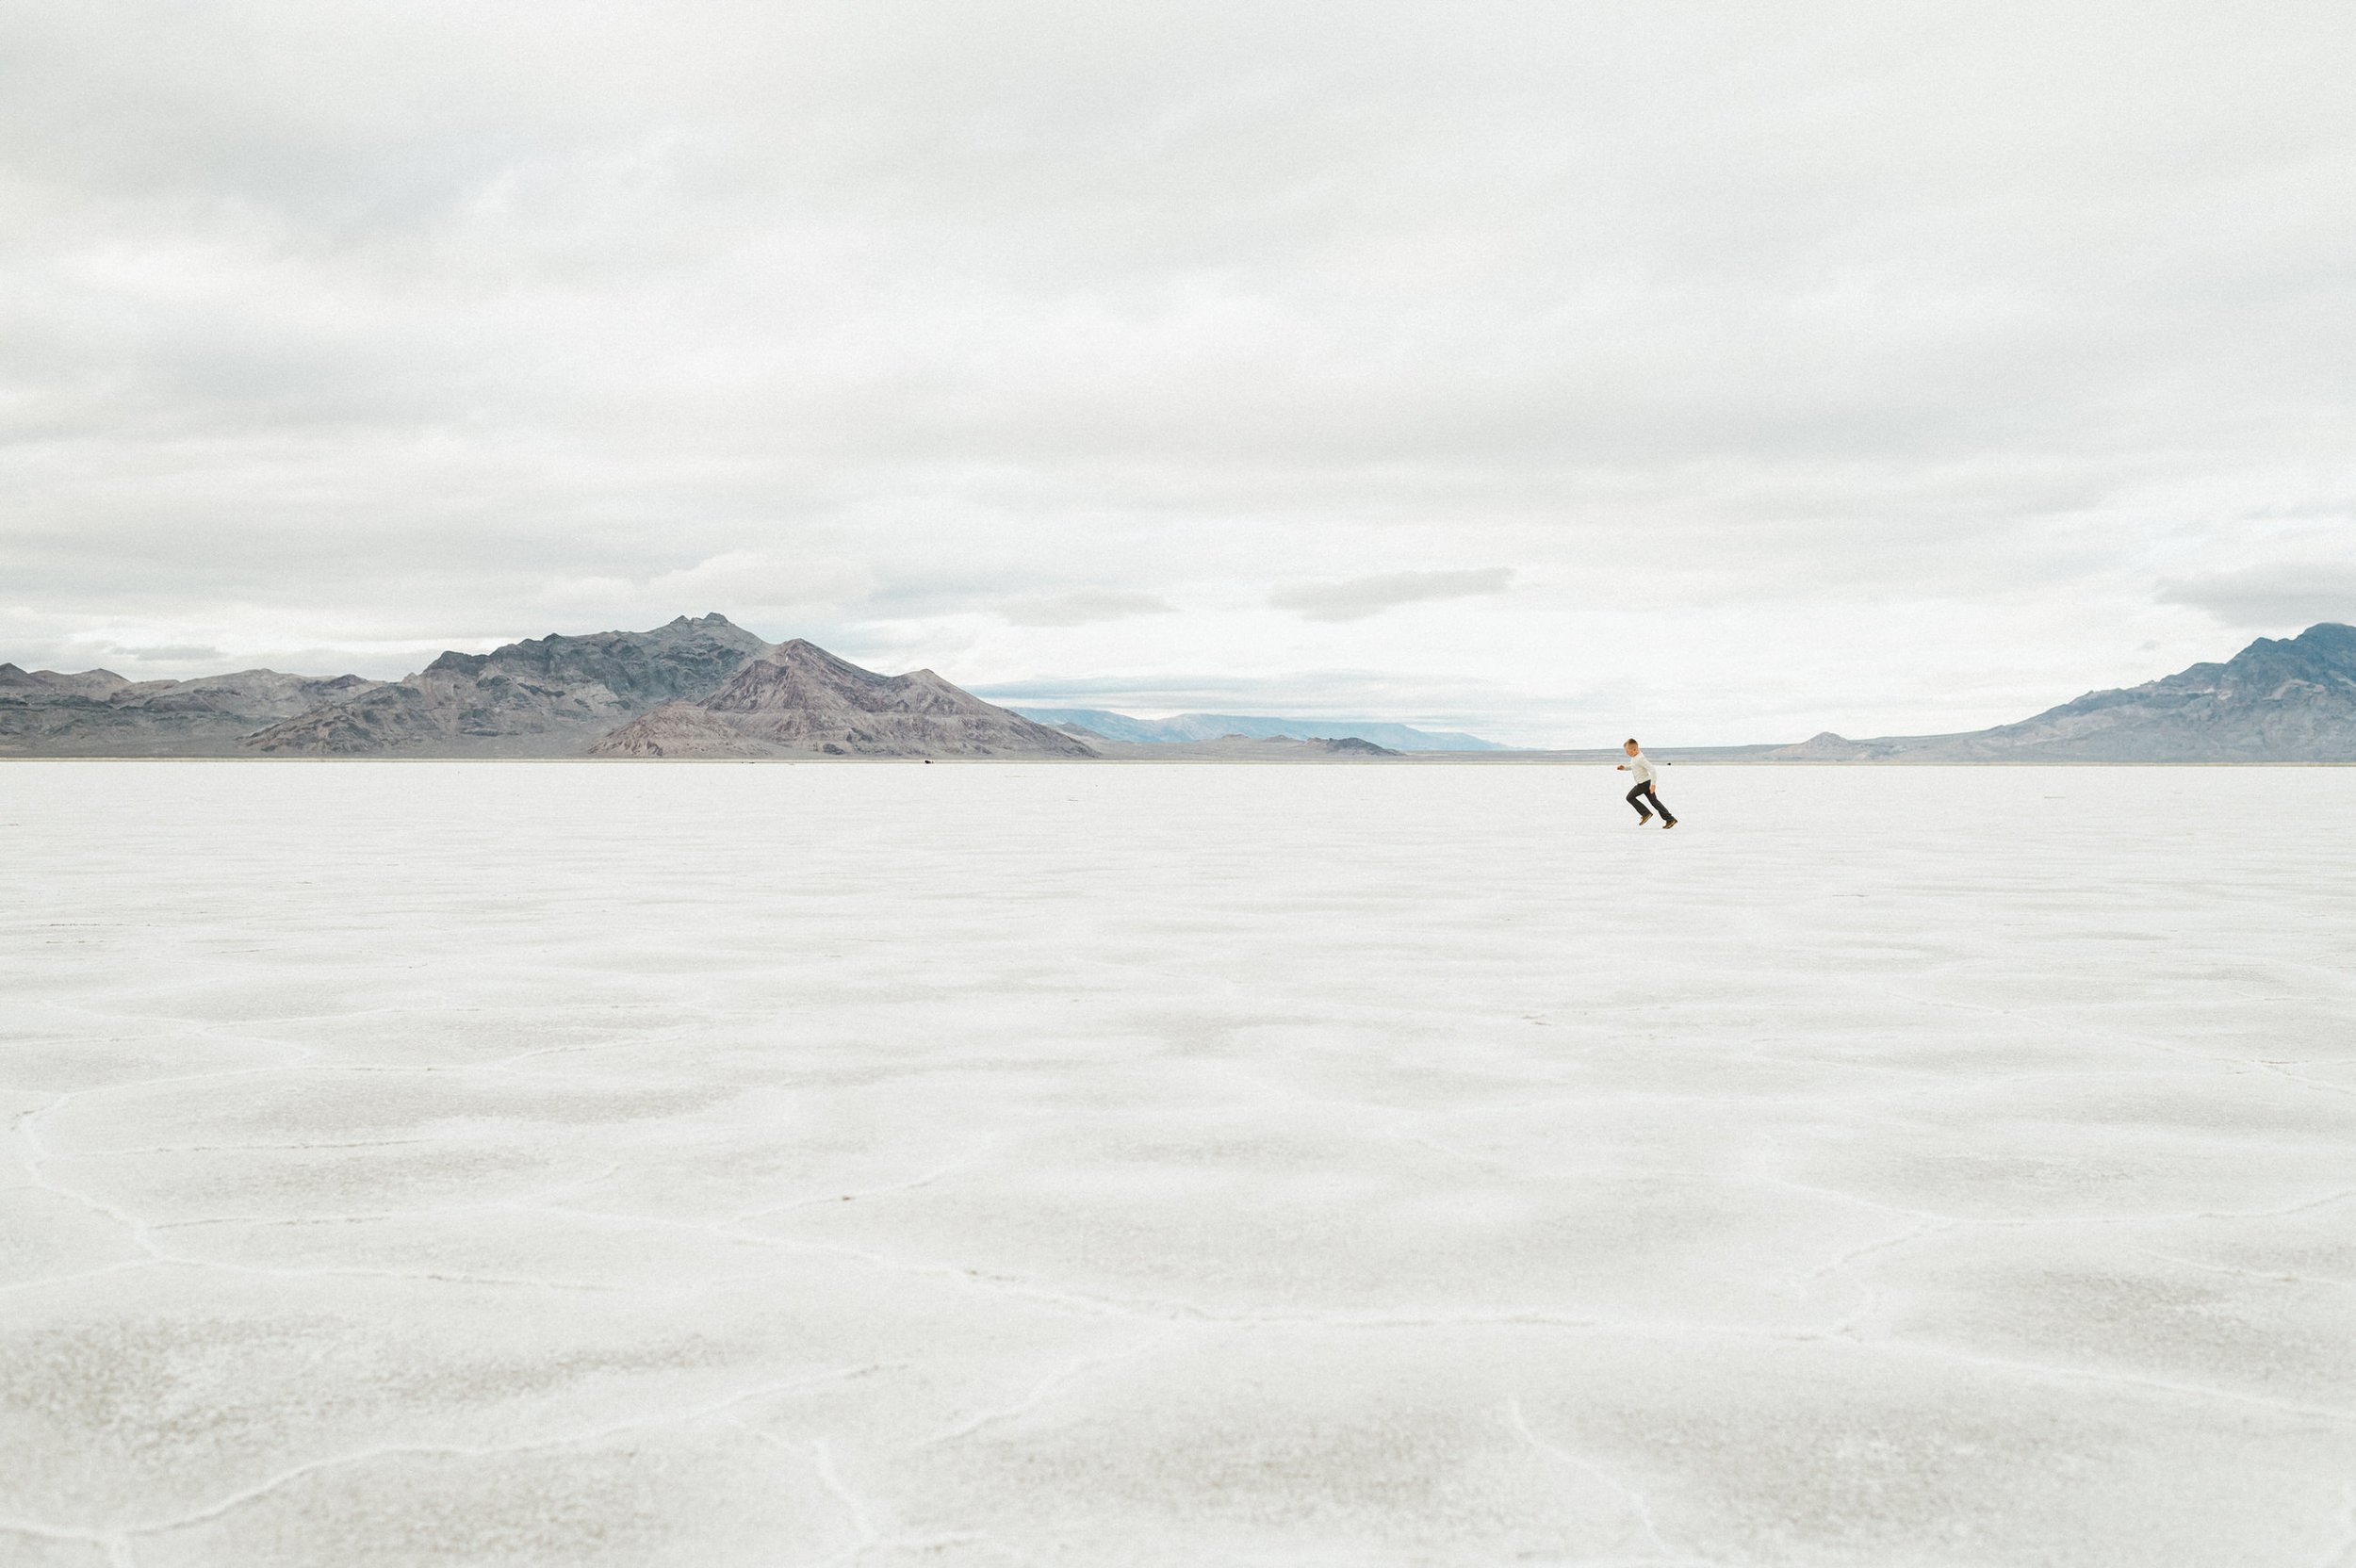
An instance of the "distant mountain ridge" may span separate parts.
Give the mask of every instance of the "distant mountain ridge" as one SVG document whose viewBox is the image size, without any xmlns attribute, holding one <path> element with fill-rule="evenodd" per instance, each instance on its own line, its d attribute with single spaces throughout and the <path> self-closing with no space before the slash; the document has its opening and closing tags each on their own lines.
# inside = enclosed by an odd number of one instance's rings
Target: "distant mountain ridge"
<svg viewBox="0 0 2356 1568">
<path fill-rule="evenodd" d="M 1363 740 L 1395 751 L 1476 751 L 1510 749 L 1494 743 L 1462 732 L 1432 732 L 1387 721 L 1321 720 L 1190 712 L 1161 720 L 1148 720 L 1102 710 L 1015 707 L 1010 710 L 1043 724 L 1075 726 L 1110 740 L 1141 743 L 1173 743 L 1218 740 L 1234 734 L 1254 739 Z"/>
<path fill-rule="evenodd" d="M 0 663 L 0 756 L 629 757 L 1117 757 L 1174 760 L 1186 749 L 1203 760 L 1508 750 L 1472 736 L 1385 723 L 1203 714 L 1144 721 L 1100 709 L 1001 709 L 925 670 L 880 676 L 799 639 L 773 645 L 714 612 L 648 629 L 531 638 L 481 654 L 448 652 L 398 682 L 253 670 L 185 680 L 132 681 L 107 669 L 69 674 Z M 2356 626 L 2322 622 L 2289 639 L 2258 638 L 2224 663 L 2205 662 L 2135 687 L 2092 692 L 2022 721 L 1969 733 L 1853 740 L 1828 731 L 1793 745 L 1703 748 L 1718 760 L 1988 762 L 2356 762 Z"/>
<path fill-rule="evenodd" d="M 715 613 L 694 619 L 684 616 L 647 631 L 548 636 L 507 645 L 483 655 L 444 652 L 423 670 L 343 704 L 318 708 L 265 728 L 243 742 L 246 750 L 266 755 L 578 755 L 602 735 L 663 702 L 708 694 L 769 646 L 764 641 Z"/>
<path fill-rule="evenodd" d="M 2181 762 L 2356 762 L 2356 626 L 2321 622 L 2290 639 L 2259 638 L 2224 663 L 2204 662 L 2140 686 L 2092 692 L 2018 723 L 1969 733 L 1853 740 L 1829 732 L 1764 754 L 1771 760 L 1808 760 Z"/>
<path fill-rule="evenodd" d="M 861 669 L 801 639 L 773 645 L 715 612 L 637 632 L 614 631 L 523 639 L 481 655 L 449 651 L 396 683 L 348 676 L 319 678 L 259 671 L 185 681 L 131 682 L 105 669 L 69 675 L 0 664 L 0 756 L 528 757 L 921 756 L 1092 758 L 1086 743 L 980 700 L 928 670 L 891 677 Z"/>
<path fill-rule="evenodd" d="M 1025 756 L 1083 758 L 1094 755 L 1084 743 L 973 696 L 927 669 L 889 677 L 859 667 L 804 640 L 794 638 L 747 660 L 720 688 L 698 699 L 667 702 L 617 729 L 590 747 L 592 756 L 657 758 L 750 757 L 788 755 L 942 757 Z"/>
<path fill-rule="evenodd" d="M 353 675 L 319 678 L 260 669 L 184 680 L 132 681 L 107 669 L 68 675 L 51 671 L 26 671 L 12 663 L 0 663 L 0 754 L 131 756 L 234 754 L 241 738 L 258 727 L 308 711 L 325 711 L 365 696 L 384 684 Z"/>
</svg>

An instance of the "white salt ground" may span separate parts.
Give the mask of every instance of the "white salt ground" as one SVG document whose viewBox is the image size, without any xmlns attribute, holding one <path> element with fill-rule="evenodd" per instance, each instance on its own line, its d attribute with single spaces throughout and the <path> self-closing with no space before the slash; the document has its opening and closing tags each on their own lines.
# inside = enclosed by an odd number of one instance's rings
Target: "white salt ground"
<svg viewBox="0 0 2356 1568">
<path fill-rule="evenodd" d="M 671 766 L 102 762 L 0 765 L 0 1559 L 15 1565 L 1159 1564 L 2337 1565 L 2356 1555 L 2356 770 L 1670 768 L 1660 785 L 1685 825 L 1640 832 L 1611 767 Z"/>
</svg>

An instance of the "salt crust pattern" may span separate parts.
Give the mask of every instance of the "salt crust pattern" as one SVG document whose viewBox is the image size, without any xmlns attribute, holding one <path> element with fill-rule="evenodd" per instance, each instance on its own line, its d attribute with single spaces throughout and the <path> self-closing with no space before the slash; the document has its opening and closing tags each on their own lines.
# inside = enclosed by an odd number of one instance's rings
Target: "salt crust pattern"
<svg viewBox="0 0 2356 1568">
<path fill-rule="evenodd" d="M 2349 1565 L 2356 1548 L 2356 771 L 1673 768 L 1661 784 L 1684 826 L 1637 830 L 1610 771 L 1563 768 L 19 762 L 0 773 L 0 1559 L 32 1565 L 972 1564 Z"/>
</svg>

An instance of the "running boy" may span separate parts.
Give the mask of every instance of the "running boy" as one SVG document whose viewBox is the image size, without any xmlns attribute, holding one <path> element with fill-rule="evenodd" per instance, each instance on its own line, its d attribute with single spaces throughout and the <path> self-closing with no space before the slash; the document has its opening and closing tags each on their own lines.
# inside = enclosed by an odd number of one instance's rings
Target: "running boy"
<svg viewBox="0 0 2356 1568">
<path fill-rule="evenodd" d="M 1629 760 L 1618 766 L 1616 771 L 1630 772 L 1635 782 L 1625 797 L 1638 812 L 1640 827 L 1649 825 L 1652 813 L 1646 803 L 1660 813 L 1663 830 L 1674 827 L 1677 822 L 1654 791 L 1654 767 L 1641 751 L 1638 742 L 1631 738 L 1625 743 L 1624 749 Z"/>
</svg>

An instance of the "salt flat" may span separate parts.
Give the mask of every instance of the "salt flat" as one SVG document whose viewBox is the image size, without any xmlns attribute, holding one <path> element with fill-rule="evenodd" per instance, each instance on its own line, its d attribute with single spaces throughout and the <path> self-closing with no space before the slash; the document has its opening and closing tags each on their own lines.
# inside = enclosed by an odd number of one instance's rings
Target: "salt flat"
<svg viewBox="0 0 2356 1568">
<path fill-rule="evenodd" d="M 1292 1564 L 2298 1565 L 2356 1562 L 2356 771 L 1673 768 L 1661 784 L 1685 826 L 1640 833 L 1608 768 L 50 762 L 0 765 L 0 1102 L 14 1119 L 0 1179 L 0 1554 L 10 1564 Z"/>
</svg>

